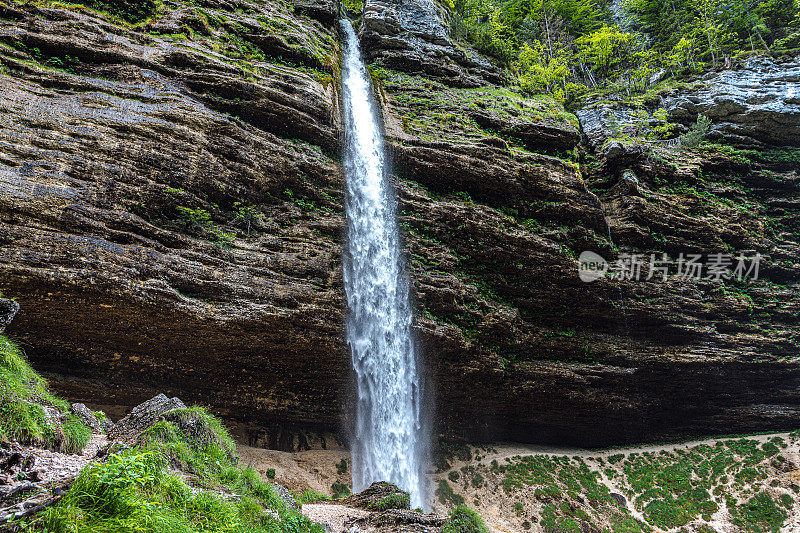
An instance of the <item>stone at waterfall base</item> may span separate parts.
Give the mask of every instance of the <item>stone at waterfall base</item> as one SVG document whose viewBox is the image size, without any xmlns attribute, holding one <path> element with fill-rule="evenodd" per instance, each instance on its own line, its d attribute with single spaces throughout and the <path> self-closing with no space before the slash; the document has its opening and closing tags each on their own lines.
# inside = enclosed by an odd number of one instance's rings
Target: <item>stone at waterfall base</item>
<svg viewBox="0 0 800 533">
<path fill-rule="evenodd" d="M 408 508 L 408 494 L 390 483 L 376 482 L 362 492 L 340 500 L 302 505 L 302 513 L 312 520 L 321 524 L 331 533 L 439 533 L 446 518 L 435 514 L 425 514 Z"/>
</svg>

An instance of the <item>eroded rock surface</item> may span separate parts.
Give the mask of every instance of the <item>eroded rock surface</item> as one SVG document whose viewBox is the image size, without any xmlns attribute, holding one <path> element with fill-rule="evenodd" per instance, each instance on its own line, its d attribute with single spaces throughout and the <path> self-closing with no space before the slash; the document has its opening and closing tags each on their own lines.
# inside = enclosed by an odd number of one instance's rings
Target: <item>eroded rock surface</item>
<svg viewBox="0 0 800 533">
<path fill-rule="evenodd" d="M 336 533 L 439 533 L 446 519 L 438 514 L 427 514 L 409 509 L 409 495 L 391 484 L 384 482 L 376 482 L 362 492 L 343 499 L 315 504 L 304 505 L 302 509 L 304 514 L 313 520 L 324 525 L 327 532 Z"/>
<path fill-rule="evenodd" d="M 746 62 L 742 68 L 727 70 L 707 78 L 699 86 L 699 90 L 681 94 L 667 100 L 665 106 L 673 120 L 688 125 L 695 122 L 699 114 L 704 114 L 713 120 L 710 138 L 719 139 L 737 145 L 763 145 L 800 146 L 800 62 L 776 62 L 767 58 L 752 58 Z"/>
</svg>

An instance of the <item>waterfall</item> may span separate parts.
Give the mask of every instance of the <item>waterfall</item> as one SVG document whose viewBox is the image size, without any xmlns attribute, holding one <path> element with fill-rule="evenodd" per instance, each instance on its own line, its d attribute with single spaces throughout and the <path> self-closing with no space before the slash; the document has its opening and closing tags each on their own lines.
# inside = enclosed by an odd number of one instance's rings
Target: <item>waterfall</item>
<svg viewBox="0 0 800 533">
<path fill-rule="evenodd" d="M 361 57 L 358 39 L 349 20 L 341 20 L 344 39 L 342 74 L 342 102 L 345 131 L 344 164 L 347 186 L 346 201 L 348 240 L 344 263 L 344 285 L 349 309 L 347 337 L 357 384 L 357 404 L 352 453 L 354 490 L 361 491 L 375 481 L 388 481 L 411 493 L 412 509 L 424 504 L 423 473 L 426 441 L 422 418 L 422 394 L 416 348 L 411 331 L 412 321 L 408 278 L 403 265 L 395 209 L 396 200 L 389 180 L 381 127 L 378 122 L 377 105 L 372 95 L 371 80 Z"/>
</svg>

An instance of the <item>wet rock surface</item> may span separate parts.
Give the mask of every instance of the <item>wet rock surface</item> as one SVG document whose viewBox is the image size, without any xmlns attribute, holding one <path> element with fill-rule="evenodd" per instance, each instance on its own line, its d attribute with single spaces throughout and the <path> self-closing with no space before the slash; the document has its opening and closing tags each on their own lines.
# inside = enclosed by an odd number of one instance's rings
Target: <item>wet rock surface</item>
<svg viewBox="0 0 800 533">
<path fill-rule="evenodd" d="M 362 492 L 339 500 L 302 506 L 305 515 L 322 524 L 330 533 L 388 533 L 392 532 L 407 533 L 415 532 L 424 533 L 440 532 L 446 518 L 435 514 L 426 514 L 408 509 L 408 494 L 387 482 L 375 482 Z"/>
</svg>

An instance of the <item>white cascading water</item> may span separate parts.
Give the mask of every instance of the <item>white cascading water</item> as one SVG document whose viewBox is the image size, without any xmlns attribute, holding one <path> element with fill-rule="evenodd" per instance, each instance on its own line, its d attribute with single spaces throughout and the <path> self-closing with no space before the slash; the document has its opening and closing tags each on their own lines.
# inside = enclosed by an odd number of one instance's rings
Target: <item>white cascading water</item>
<svg viewBox="0 0 800 533">
<path fill-rule="evenodd" d="M 422 393 L 416 349 L 411 330 L 412 322 L 408 278 L 403 265 L 396 217 L 395 198 L 388 176 L 382 133 L 372 93 L 370 77 L 362 60 L 358 39 L 349 20 L 341 20 L 344 42 L 342 76 L 342 101 L 345 131 L 344 167 L 347 185 L 346 206 L 348 226 L 348 242 L 344 265 L 344 282 L 349 311 L 347 335 L 357 382 L 357 401 L 352 456 L 354 489 L 359 492 L 375 481 L 388 481 L 411 493 L 412 508 L 424 506 L 423 462 L 426 446 L 422 415 Z"/>
</svg>

